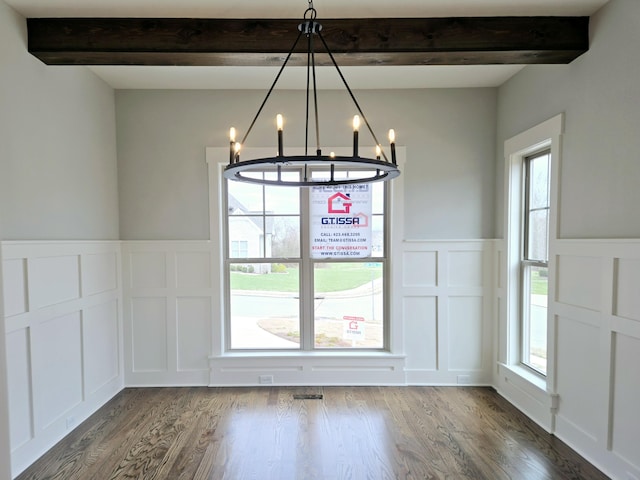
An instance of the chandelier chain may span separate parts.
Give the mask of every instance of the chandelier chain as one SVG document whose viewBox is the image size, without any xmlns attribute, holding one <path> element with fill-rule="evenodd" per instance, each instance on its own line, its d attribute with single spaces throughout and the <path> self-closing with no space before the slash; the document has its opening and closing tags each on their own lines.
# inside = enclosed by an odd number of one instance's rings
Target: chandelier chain
<svg viewBox="0 0 640 480">
<path fill-rule="evenodd" d="M 308 139 L 309 117 L 310 91 L 310 82 L 312 79 L 313 87 L 313 101 L 315 121 L 316 145 L 316 153 L 320 154 L 319 112 L 318 107 L 315 56 L 315 45 L 313 39 L 313 35 L 319 31 L 314 21 L 308 21 L 306 29 L 308 39 L 307 58 L 306 112 L 305 147 L 305 155 L 308 155 Z"/>
</svg>

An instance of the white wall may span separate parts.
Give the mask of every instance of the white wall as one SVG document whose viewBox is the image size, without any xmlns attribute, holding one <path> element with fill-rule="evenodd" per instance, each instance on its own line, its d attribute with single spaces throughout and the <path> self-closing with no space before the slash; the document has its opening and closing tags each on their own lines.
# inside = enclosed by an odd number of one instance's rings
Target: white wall
<svg viewBox="0 0 640 480">
<path fill-rule="evenodd" d="M 637 132 L 640 116 L 636 101 L 640 96 L 640 62 L 636 51 L 640 40 L 640 3 L 635 0 L 612 0 L 591 19 L 591 50 L 568 66 L 531 66 L 524 69 L 498 90 L 498 153 L 506 140 L 564 111 L 565 123 L 559 169 L 558 240 L 555 244 L 556 291 L 551 293 L 548 310 L 552 320 L 556 362 L 549 366 L 551 383 L 544 391 L 501 368 L 496 370 L 495 385 L 514 403 L 614 478 L 640 478 L 640 430 L 634 405 L 640 404 L 640 387 L 636 367 L 640 359 L 640 308 L 638 301 L 640 242 L 640 191 L 638 187 L 640 138 Z M 497 190 L 498 220 L 502 218 L 504 205 L 503 188 Z M 504 245 L 498 245 L 497 271 L 504 267 Z M 499 184 L 503 182 L 504 158 L 499 159 L 497 171 Z M 503 279 L 496 279 L 498 302 L 503 298 Z M 540 404 L 535 398 L 547 398 Z M 496 230 L 502 235 L 500 224 Z"/>
<path fill-rule="evenodd" d="M 45 239 L 118 239 L 118 213 L 114 95 L 112 89 L 84 67 L 48 67 L 27 52 L 26 21 L 0 0 L 0 164 L 0 214 L 4 227 L 4 240 Z"/>
<path fill-rule="evenodd" d="M 228 129 L 234 125 L 242 136 L 263 98 L 265 91 L 117 91 L 116 95 L 120 200 L 121 238 L 127 240 L 203 240 L 209 238 L 206 165 L 204 161 L 205 147 L 228 146 Z M 403 228 L 407 239 L 463 239 L 494 238 L 494 178 L 496 89 L 447 89 L 447 90 L 367 91 L 356 92 L 359 102 L 381 141 L 385 140 L 388 127 L 396 130 L 399 145 L 407 145 L 407 162 L 404 170 L 407 219 Z M 281 113 L 285 116 L 285 146 L 304 146 L 304 91 L 285 91 L 274 93 L 249 138 L 247 146 L 261 147 L 275 143 L 274 114 Z M 337 91 L 320 92 L 321 136 L 324 145 L 351 145 L 351 117 L 355 112 L 346 93 Z M 361 133 L 361 152 L 369 135 Z M 280 112 L 274 111 L 274 105 L 282 105 Z"/>
</svg>

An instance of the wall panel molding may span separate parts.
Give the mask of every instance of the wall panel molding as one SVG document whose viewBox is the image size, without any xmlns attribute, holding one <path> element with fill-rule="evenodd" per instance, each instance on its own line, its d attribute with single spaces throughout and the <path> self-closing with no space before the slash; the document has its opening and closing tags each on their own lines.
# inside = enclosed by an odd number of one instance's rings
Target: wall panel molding
<svg viewBox="0 0 640 480">
<path fill-rule="evenodd" d="M 557 264 L 556 279 L 557 291 L 550 292 L 549 313 L 550 325 L 554 325 L 556 346 L 554 367 L 556 376 L 554 385 L 538 387 L 513 373 L 499 362 L 505 356 L 503 339 L 510 334 L 506 328 L 505 290 L 496 280 L 494 301 L 499 319 L 498 339 L 500 351 L 497 357 L 499 366 L 494 382 L 502 395 L 609 475 L 615 472 L 624 476 L 628 472 L 640 478 L 640 419 L 635 414 L 640 394 L 636 365 L 640 364 L 640 271 L 640 239 L 560 239 L 555 241 L 554 260 Z M 494 268 L 498 270 L 504 254 L 504 241 L 497 242 Z M 548 398 L 557 396 L 557 405 L 550 405 Z"/>
<path fill-rule="evenodd" d="M 634 267 L 640 264 L 640 240 L 565 240 L 557 241 L 557 255 L 559 264 L 567 263 L 574 266 L 570 271 L 558 271 L 558 283 L 582 292 L 570 292 L 574 304 L 567 305 L 560 296 L 551 306 L 552 312 L 561 312 L 574 320 L 576 327 L 571 329 L 564 325 L 569 334 L 564 341 L 560 340 L 558 347 L 566 355 L 579 354 L 575 351 L 589 341 L 597 342 L 588 351 L 590 368 L 581 367 L 583 381 L 573 385 L 558 384 L 558 391 L 562 399 L 563 392 L 574 392 L 572 401 L 561 402 L 558 414 L 556 434 L 608 472 L 615 471 L 629 471 L 640 477 L 640 457 L 629 454 L 640 447 L 640 422 L 637 415 L 630 415 L 629 402 L 636 404 L 640 398 L 640 385 L 635 374 L 628 374 L 631 365 L 637 365 L 640 360 L 640 320 L 640 305 L 638 298 L 640 275 Z M 558 373 L 575 379 L 579 365 L 567 366 L 558 361 Z M 577 422 L 573 413 L 578 408 L 584 408 L 584 403 L 590 407 L 582 414 L 590 416 L 591 422 Z M 580 332 L 587 323 L 598 337 L 588 341 Z M 587 428 L 586 423 L 593 423 L 594 430 Z"/>
<path fill-rule="evenodd" d="M 402 245 L 402 284 L 399 289 L 400 301 L 403 307 L 402 320 L 405 332 L 404 351 L 407 359 L 406 374 L 408 384 L 425 385 L 490 385 L 492 379 L 494 322 L 493 317 L 493 267 L 494 240 L 406 240 Z"/>
<path fill-rule="evenodd" d="M 123 266 L 126 386 L 156 386 L 209 385 L 209 358 L 212 348 L 213 302 L 212 273 L 211 266 L 212 244 L 208 241 L 122 241 Z"/>
<path fill-rule="evenodd" d="M 122 347 L 123 338 L 122 317 L 122 296 L 120 262 L 120 241 L 59 241 L 15 242 L 1 242 L 4 297 L 10 299 L 5 308 L 5 333 L 7 337 L 7 360 L 9 395 L 12 475 L 18 474 L 122 389 L 124 385 Z"/>
</svg>

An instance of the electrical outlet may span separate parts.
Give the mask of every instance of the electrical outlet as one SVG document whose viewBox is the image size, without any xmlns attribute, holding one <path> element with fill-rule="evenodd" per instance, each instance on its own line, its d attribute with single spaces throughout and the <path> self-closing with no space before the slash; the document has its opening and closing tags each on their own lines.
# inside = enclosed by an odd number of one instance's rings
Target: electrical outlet
<svg viewBox="0 0 640 480">
<path fill-rule="evenodd" d="M 464 385 L 466 385 L 470 383 L 470 376 L 468 375 L 458 375 L 457 378 L 457 384 Z"/>
<path fill-rule="evenodd" d="M 259 378 L 259 384 L 273 384 L 274 381 L 273 376 L 274 375 L 260 375 Z"/>
</svg>

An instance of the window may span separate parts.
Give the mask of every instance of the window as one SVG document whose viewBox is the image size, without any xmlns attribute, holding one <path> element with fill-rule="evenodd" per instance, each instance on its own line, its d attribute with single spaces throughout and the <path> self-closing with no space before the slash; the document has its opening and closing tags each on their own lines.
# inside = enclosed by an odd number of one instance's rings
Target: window
<svg viewBox="0 0 640 480">
<path fill-rule="evenodd" d="M 547 312 L 548 290 L 548 257 L 550 197 L 550 169 L 551 153 L 547 150 L 524 158 L 524 207 L 522 216 L 523 224 L 521 272 L 521 319 L 522 363 L 542 374 L 546 374 L 547 362 Z"/>
<path fill-rule="evenodd" d="M 505 141 L 505 196 L 504 227 L 505 243 L 501 252 L 498 301 L 499 315 L 499 364 L 507 379 L 513 375 L 534 385 L 541 390 L 550 391 L 555 381 L 555 335 L 557 319 L 554 314 L 553 295 L 556 288 L 554 278 L 556 267 L 554 255 L 558 233 L 557 221 L 558 180 L 561 158 L 561 141 L 564 125 L 564 114 L 559 114 Z"/>
<path fill-rule="evenodd" d="M 310 188 L 277 187 L 223 180 L 226 218 L 225 227 L 226 246 L 224 259 L 226 332 L 226 348 L 230 350 L 300 350 L 357 349 L 388 350 L 387 329 L 387 285 L 388 270 L 385 216 L 387 202 L 386 183 L 337 187 L 326 195 L 320 206 L 326 210 L 329 201 L 335 201 L 335 211 L 357 219 L 357 223 L 369 227 L 366 231 L 355 225 L 350 227 L 326 225 L 320 231 L 315 228 L 312 204 L 317 193 Z M 369 197 L 367 213 L 351 211 L 345 204 L 356 187 Z M 293 179 L 300 176 L 300 171 L 291 170 L 281 173 Z M 318 169 L 309 173 L 315 177 L 327 176 L 329 172 Z M 356 254 L 364 244 L 368 245 L 365 255 Z M 335 171 L 336 178 L 347 173 Z"/>
</svg>

